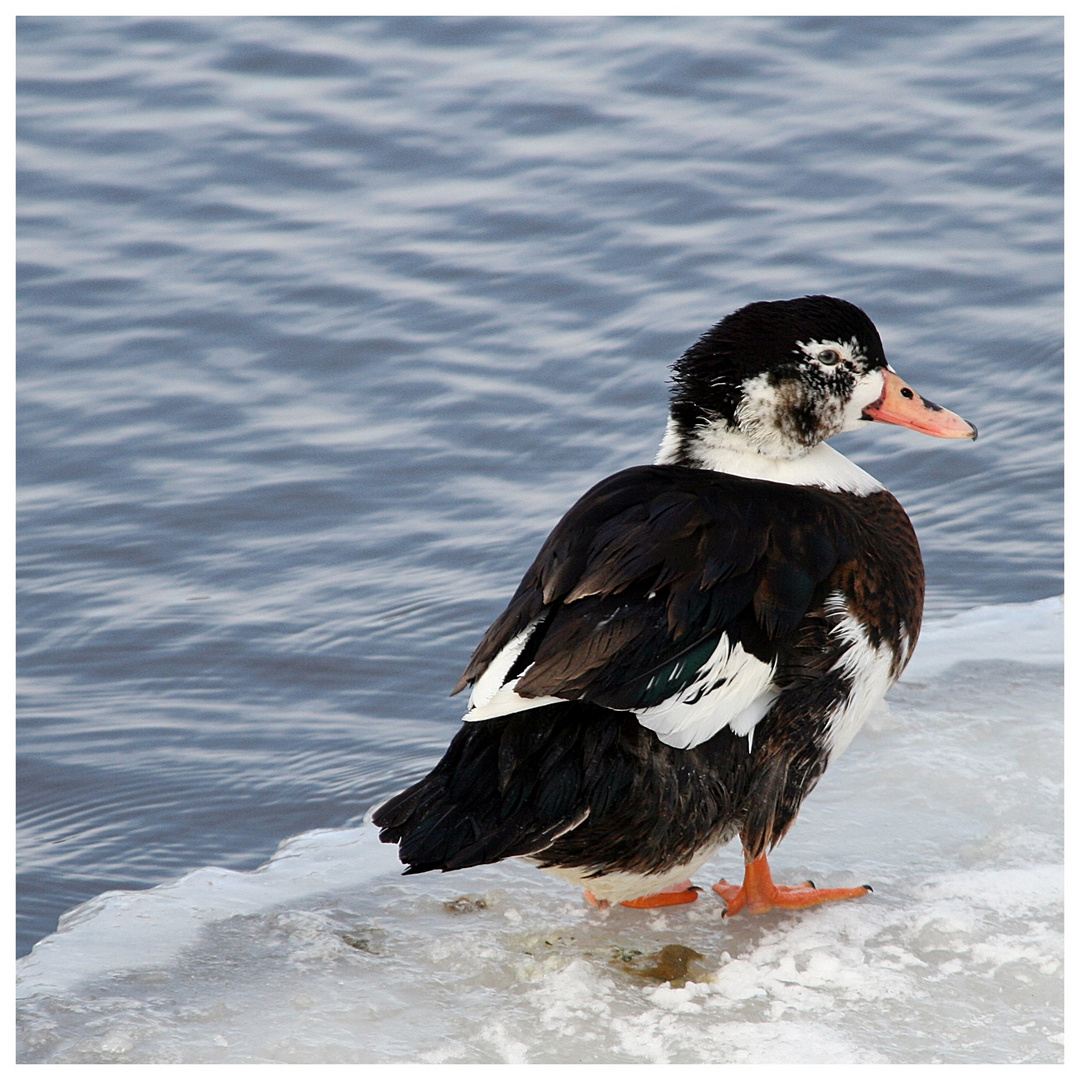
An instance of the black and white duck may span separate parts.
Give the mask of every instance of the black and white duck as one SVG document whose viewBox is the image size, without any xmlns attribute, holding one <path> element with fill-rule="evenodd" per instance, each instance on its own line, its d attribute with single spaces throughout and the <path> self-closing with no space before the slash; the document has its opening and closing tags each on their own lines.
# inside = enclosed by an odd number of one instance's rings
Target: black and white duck
<svg viewBox="0 0 1080 1080">
<path fill-rule="evenodd" d="M 591 903 L 651 907 L 690 902 L 698 893 L 688 879 L 719 847 L 739 835 L 747 865 L 743 885 L 716 884 L 730 914 L 799 907 L 863 895 L 868 888 L 826 889 L 774 885 L 766 857 L 795 821 L 801 803 L 905 668 L 920 632 L 925 575 L 915 531 L 898 501 L 875 479 L 825 442 L 876 420 L 939 437 L 975 439 L 975 427 L 917 394 L 889 368 L 878 332 L 862 309 L 828 296 L 747 305 L 711 328 L 675 365 L 669 422 L 655 464 L 632 467 L 602 480 L 575 504 L 552 531 L 506 608 L 481 640 L 456 689 L 472 688 L 463 726 L 430 774 L 380 807 L 373 817 L 384 842 L 398 843 L 407 874 L 452 870 L 517 856 L 584 888 Z"/>
</svg>

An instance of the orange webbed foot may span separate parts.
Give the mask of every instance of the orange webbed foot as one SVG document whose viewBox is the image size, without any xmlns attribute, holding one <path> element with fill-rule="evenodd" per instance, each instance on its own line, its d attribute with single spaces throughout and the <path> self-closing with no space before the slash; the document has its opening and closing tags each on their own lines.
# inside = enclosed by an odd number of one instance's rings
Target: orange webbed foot
<svg viewBox="0 0 1080 1080">
<path fill-rule="evenodd" d="M 701 889 L 692 885 L 691 881 L 687 880 L 671 886 L 661 892 L 651 895 L 621 902 L 621 906 L 638 909 L 649 909 L 686 904 L 695 901 Z"/>
<path fill-rule="evenodd" d="M 829 901 L 861 897 L 872 891 L 870 887 L 819 889 L 811 882 L 807 881 L 798 886 L 776 886 L 772 879 L 766 856 L 762 856 L 747 865 L 743 885 L 735 886 L 723 880 L 713 886 L 713 890 L 723 898 L 727 905 L 724 915 L 729 917 L 744 911 L 748 914 L 761 914 L 774 908 L 799 909 L 818 905 Z"/>
<path fill-rule="evenodd" d="M 626 901 L 619 902 L 621 906 L 638 909 L 649 909 L 686 904 L 695 901 L 700 890 L 688 880 L 676 884 L 658 893 Z M 599 899 L 590 889 L 584 890 L 586 900 L 590 905 L 599 909 L 606 909 L 610 907 L 610 901 Z"/>
</svg>

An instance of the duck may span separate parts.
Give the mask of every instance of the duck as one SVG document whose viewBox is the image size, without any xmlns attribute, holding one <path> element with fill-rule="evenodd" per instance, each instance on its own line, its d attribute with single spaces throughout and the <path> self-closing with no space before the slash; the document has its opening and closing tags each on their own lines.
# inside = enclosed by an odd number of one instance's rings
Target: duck
<svg viewBox="0 0 1080 1080">
<path fill-rule="evenodd" d="M 896 497 L 826 441 L 880 422 L 943 439 L 976 439 L 976 427 L 918 394 L 888 364 L 878 330 L 862 308 L 834 296 L 814 295 L 748 304 L 716 323 L 673 365 L 669 417 L 655 462 L 617 471 L 586 492 L 554 527 L 504 610 L 485 633 L 453 692 L 471 689 L 461 728 L 430 773 L 377 808 L 372 817 L 383 842 L 395 844 L 406 874 L 456 870 L 516 857 L 583 889 L 595 907 L 658 908 L 693 902 L 701 891 L 691 877 L 720 847 L 739 837 L 744 861 L 743 883 L 716 882 L 727 915 L 802 908 L 865 895 L 871 887 L 819 888 L 810 882 L 779 886 L 773 880 L 767 857 L 791 828 L 805 799 L 904 670 L 919 637 L 925 589 L 924 567 L 914 527 Z"/>
</svg>

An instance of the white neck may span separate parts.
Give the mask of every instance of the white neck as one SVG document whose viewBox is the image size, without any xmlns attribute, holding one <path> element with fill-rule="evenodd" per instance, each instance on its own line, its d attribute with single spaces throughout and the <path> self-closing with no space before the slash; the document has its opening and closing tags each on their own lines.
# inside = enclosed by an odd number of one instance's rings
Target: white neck
<svg viewBox="0 0 1080 1080">
<path fill-rule="evenodd" d="M 848 492 L 861 495 L 883 490 L 883 485 L 854 463 L 825 443 L 820 443 L 796 458 L 775 458 L 740 445 L 729 430 L 721 432 L 713 425 L 694 433 L 689 449 L 689 455 L 695 465 L 723 473 L 798 486 L 813 486 L 836 492 Z M 655 463 L 660 464 L 680 464 L 682 438 L 673 421 L 669 420 Z"/>
</svg>

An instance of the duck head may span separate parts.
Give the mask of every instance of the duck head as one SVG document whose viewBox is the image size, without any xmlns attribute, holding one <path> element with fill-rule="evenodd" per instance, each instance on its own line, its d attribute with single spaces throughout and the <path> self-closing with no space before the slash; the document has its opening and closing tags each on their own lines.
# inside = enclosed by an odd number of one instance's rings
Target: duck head
<svg viewBox="0 0 1080 1080">
<path fill-rule="evenodd" d="M 775 460 L 798 460 L 828 438 L 875 421 L 903 426 L 941 438 L 977 438 L 976 427 L 915 393 L 888 365 L 878 331 L 866 314 L 852 303 L 826 296 L 809 296 L 798 299 L 753 303 L 731 314 L 705 334 L 674 366 L 672 400 L 664 458 L 671 463 L 711 467 L 718 454 L 756 454 Z"/>
</svg>

